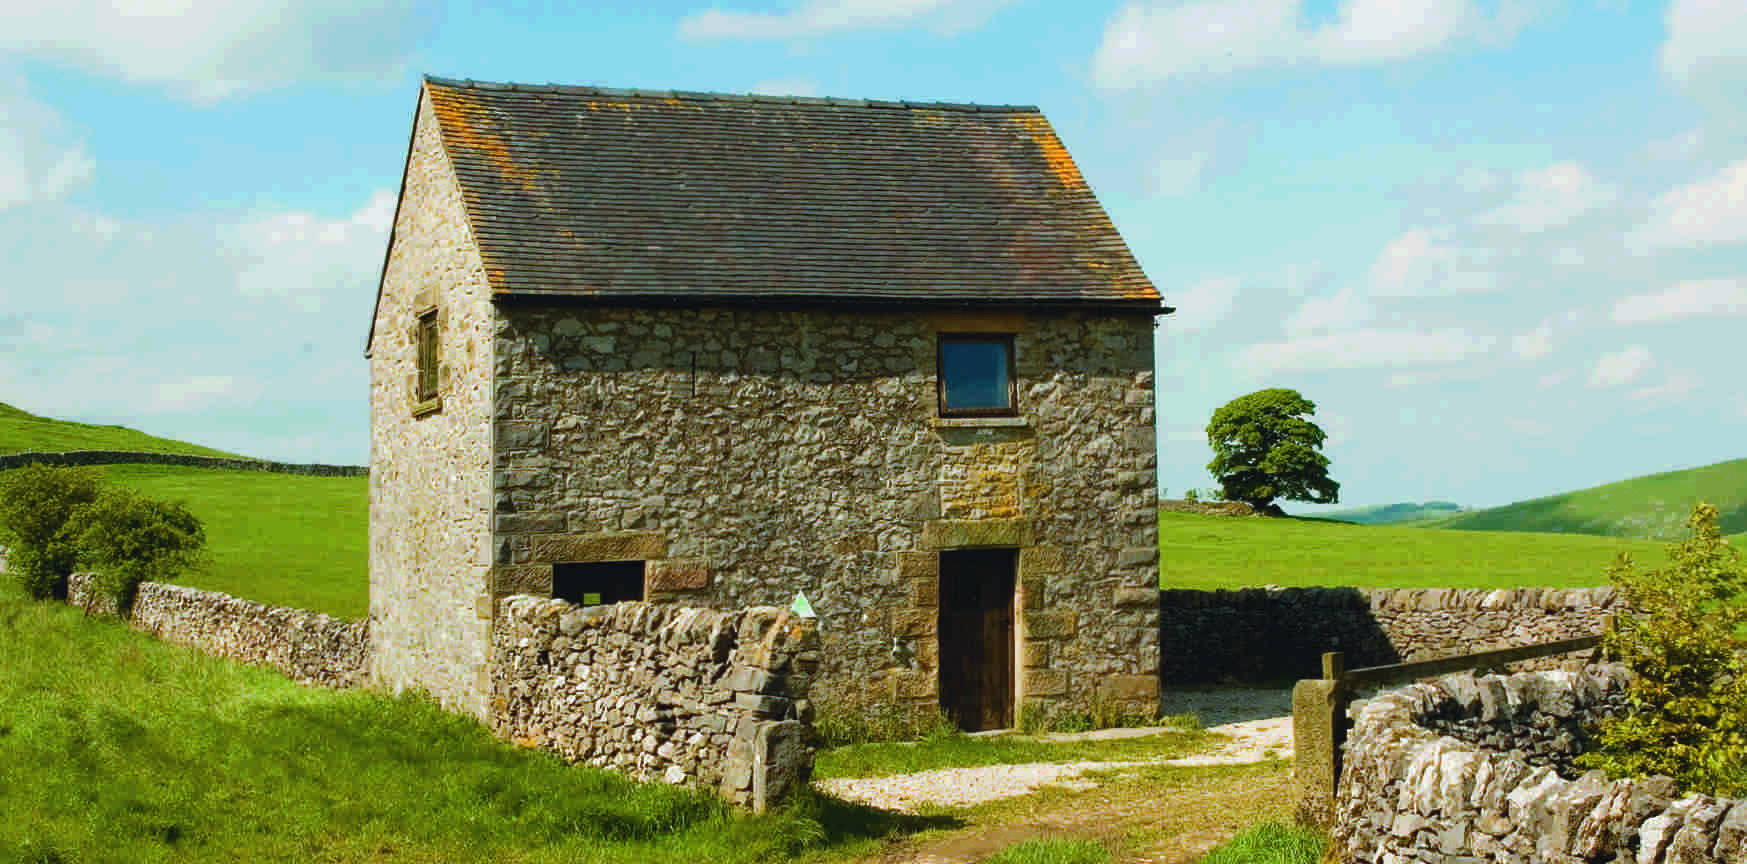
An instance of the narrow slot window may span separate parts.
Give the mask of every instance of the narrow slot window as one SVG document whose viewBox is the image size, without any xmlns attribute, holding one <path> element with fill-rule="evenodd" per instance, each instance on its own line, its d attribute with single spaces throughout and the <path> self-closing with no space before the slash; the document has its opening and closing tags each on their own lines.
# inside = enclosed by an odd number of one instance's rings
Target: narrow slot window
<svg viewBox="0 0 1747 864">
<path fill-rule="evenodd" d="M 554 564 L 552 597 L 583 606 L 605 605 L 621 602 L 635 602 L 644 600 L 644 584 L 645 562 L 640 560 L 623 561 Z"/>
<path fill-rule="evenodd" d="M 417 330 L 417 397 L 420 402 L 430 401 L 438 396 L 438 374 L 439 336 L 436 310 L 432 309 L 419 316 Z"/>
</svg>

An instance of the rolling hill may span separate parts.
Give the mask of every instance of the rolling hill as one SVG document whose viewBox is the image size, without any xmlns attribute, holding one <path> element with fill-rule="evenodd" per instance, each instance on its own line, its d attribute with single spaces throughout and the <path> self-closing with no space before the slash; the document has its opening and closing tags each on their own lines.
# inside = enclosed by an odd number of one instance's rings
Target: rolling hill
<svg viewBox="0 0 1747 864">
<path fill-rule="evenodd" d="M 1459 515 L 1422 526 L 1452 530 L 1563 533 L 1668 541 L 1683 538 L 1686 520 L 1694 503 L 1704 500 L 1720 508 L 1719 525 L 1725 535 L 1747 532 L 1747 459 L 1737 459 L 1701 467 L 1642 476 L 1594 487 Z"/>
<path fill-rule="evenodd" d="M 1463 508 L 1451 502 L 1431 501 L 1420 504 L 1411 502 L 1355 508 L 1318 514 L 1319 518 L 1329 519 L 1357 524 L 1392 524 L 1450 517 L 1463 512 Z"/>
<path fill-rule="evenodd" d="M 48 452 L 91 449 L 186 454 L 234 458 L 253 458 L 171 439 L 161 438 L 119 425 L 93 425 L 38 416 L 4 403 L 0 403 L 0 454 L 35 451 Z"/>
<path fill-rule="evenodd" d="M 327 477 L 161 465 L 111 465 L 93 467 L 112 483 L 133 488 L 152 498 L 182 502 L 204 523 L 211 562 L 202 570 L 184 575 L 176 582 L 269 604 L 297 607 L 349 618 L 363 617 L 368 611 L 367 545 L 368 479 L 364 477 Z M 0 453 L 89 449 L 120 450 L 249 458 L 171 439 L 160 438 L 120 426 L 98 426 L 39 417 L 0 402 Z"/>
</svg>

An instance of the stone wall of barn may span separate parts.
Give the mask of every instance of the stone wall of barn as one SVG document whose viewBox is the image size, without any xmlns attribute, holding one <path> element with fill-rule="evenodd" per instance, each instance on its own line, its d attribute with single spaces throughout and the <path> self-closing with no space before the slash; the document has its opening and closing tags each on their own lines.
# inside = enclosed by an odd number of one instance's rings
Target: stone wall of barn
<svg viewBox="0 0 1747 864">
<path fill-rule="evenodd" d="M 1601 633 L 1606 616 L 1626 613 L 1623 595 L 1611 586 L 1562 589 L 1521 588 L 1492 590 L 1460 589 L 1258 588 L 1206 591 L 1176 589 L 1160 591 L 1161 673 L 1164 685 L 1272 681 L 1320 677 L 1322 652 L 1343 651 L 1347 668 L 1419 661 Z M 1528 662 L 1547 668 L 1567 662 L 1556 657 Z"/>
<path fill-rule="evenodd" d="M 1747 861 L 1747 802 L 1701 795 L 1679 798 L 1669 777 L 1607 780 L 1600 770 L 1577 774 L 1570 762 L 1585 747 L 1584 723 L 1622 708 L 1628 675 L 1622 666 L 1598 666 L 1575 673 L 1561 671 L 1498 676 L 1457 675 L 1380 694 L 1357 710 L 1338 784 L 1329 860 L 1344 862 L 1436 861 L 1511 864 L 1569 864 L 1573 862 L 1634 862 L 1640 864 Z"/>
<path fill-rule="evenodd" d="M 820 660 L 814 623 L 770 606 L 727 612 L 642 602 L 580 607 L 558 600 L 515 595 L 501 602 L 493 640 L 493 729 L 501 738 L 554 751 L 568 760 L 619 771 L 641 779 L 715 790 L 732 802 L 763 810 L 806 784 L 812 768 L 809 687 Z"/>
<path fill-rule="evenodd" d="M 386 690 L 423 687 L 443 704 L 485 718 L 491 600 L 487 590 L 491 553 L 491 428 L 492 308 L 484 267 L 471 238 L 458 185 L 443 150 L 429 100 L 421 97 L 400 206 L 385 267 L 370 349 L 372 427 L 370 487 L 370 560 L 373 679 Z M 418 356 L 414 330 L 420 313 L 436 308 L 440 348 L 437 402 L 420 405 L 413 388 Z"/>
<path fill-rule="evenodd" d="M 1157 702 L 1157 545 L 1151 319 L 1146 316 L 972 314 L 783 308 L 663 309 L 536 305 L 501 301 L 496 332 L 494 594 L 550 595 L 554 563 L 639 559 L 647 561 L 646 597 L 723 609 L 788 604 L 803 591 L 820 617 L 823 695 L 906 701 L 926 710 L 938 701 L 938 556 L 942 550 L 1001 546 L 1018 550 L 1015 682 L 1020 705 L 1042 713 L 1085 709 L 1095 697 L 1150 712 Z M 943 419 L 936 416 L 936 335 L 949 332 L 1014 332 L 1019 415 L 1011 418 Z"/>
</svg>

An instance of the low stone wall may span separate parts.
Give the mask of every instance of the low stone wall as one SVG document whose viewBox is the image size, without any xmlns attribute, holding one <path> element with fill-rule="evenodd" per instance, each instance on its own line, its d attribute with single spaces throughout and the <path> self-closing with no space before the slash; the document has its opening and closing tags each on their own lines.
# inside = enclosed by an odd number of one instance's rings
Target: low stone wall
<svg viewBox="0 0 1747 864">
<path fill-rule="evenodd" d="M 1161 681 L 1166 684 L 1276 681 L 1320 677 L 1320 655 L 1328 651 L 1343 651 L 1348 668 L 1416 661 L 1600 633 L 1606 616 L 1624 612 L 1623 596 L 1613 587 L 1561 589 L 1361 589 L 1311 587 L 1201 591 L 1176 589 L 1160 591 Z M 1558 660 L 1535 661 L 1543 668 L 1558 665 Z"/>
<path fill-rule="evenodd" d="M 1345 862 L 1460 862 L 1464 864 L 1575 864 L 1579 862 L 1634 862 L 1638 864 L 1688 864 L 1747 861 L 1747 802 L 1697 795 L 1675 800 L 1676 788 L 1668 777 L 1608 781 L 1600 771 L 1574 775 L 1571 760 L 1587 743 L 1581 730 L 1588 721 L 1621 708 L 1628 679 L 1624 667 L 1592 665 L 1581 670 L 1478 677 L 1466 673 L 1379 694 L 1357 710 L 1335 799 L 1331 859 Z"/>
<path fill-rule="evenodd" d="M 504 599 L 494 626 L 492 649 L 493 729 L 501 737 L 554 751 L 570 761 L 614 769 L 644 779 L 717 790 L 731 801 L 763 810 L 806 783 L 812 767 L 810 685 L 820 663 L 814 622 L 770 606 L 730 612 L 640 602 L 581 608 L 563 601 L 519 595 Z"/>
<path fill-rule="evenodd" d="M 1191 501 L 1180 499 L 1163 499 L 1158 502 L 1158 509 L 1162 512 L 1185 513 L 1218 516 L 1260 516 L 1250 504 L 1243 502 L 1215 502 Z"/>
<path fill-rule="evenodd" d="M 129 614 L 130 625 L 167 642 L 194 647 L 212 656 L 269 667 L 302 683 L 337 688 L 362 687 L 367 681 L 369 632 L 368 620 L 350 621 L 300 609 L 269 606 L 220 593 L 161 583 L 141 583 Z M 92 590 L 93 573 L 74 573 L 68 581 L 68 601 L 94 614 L 114 615 L 116 611 L 112 598 Z"/>
<path fill-rule="evenodd" d="M 160 464 L 234 470 L 244 470 L 320 476 L 369 476 L 368 466 L 285 463 L 259 460 L 201 456 L 197 455 L 105 450 L 81 450 L 62 452 L 28 452 L 0 454 L 0 471 L 30 464 L 41 464 L 55 466 L 79 466 L 121 464 Z"/>
</svg>

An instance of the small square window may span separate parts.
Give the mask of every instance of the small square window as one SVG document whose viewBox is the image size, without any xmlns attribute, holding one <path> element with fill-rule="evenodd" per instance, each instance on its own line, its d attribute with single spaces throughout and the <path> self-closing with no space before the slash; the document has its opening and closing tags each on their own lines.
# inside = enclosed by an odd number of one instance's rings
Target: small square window
<svg viewBox="0 0 1747 864">
<path fill-rule="evenodd" d="M 1012 334 L 944 334 L 939 337 L 939 412 L 941 416 L 1009 415 L 1015 414 L 1014 381 L 1014 348 Z"/>
<path fill-rule="evenodd" d="M 640 560 L 624 561 L 573 563 L 558 563 L 553 567 L 552 597 L 583 606 L 599 605 L 643 600 L 645 562 Z"/>
<path fill-rule="evenodd" d="M 419 315 L 417 329 L 417 399 L 422 403 L 436 398 L 438 394 L 438 375 L 439 339 L 437 310 L 433 309 Z"/>
</svg>

